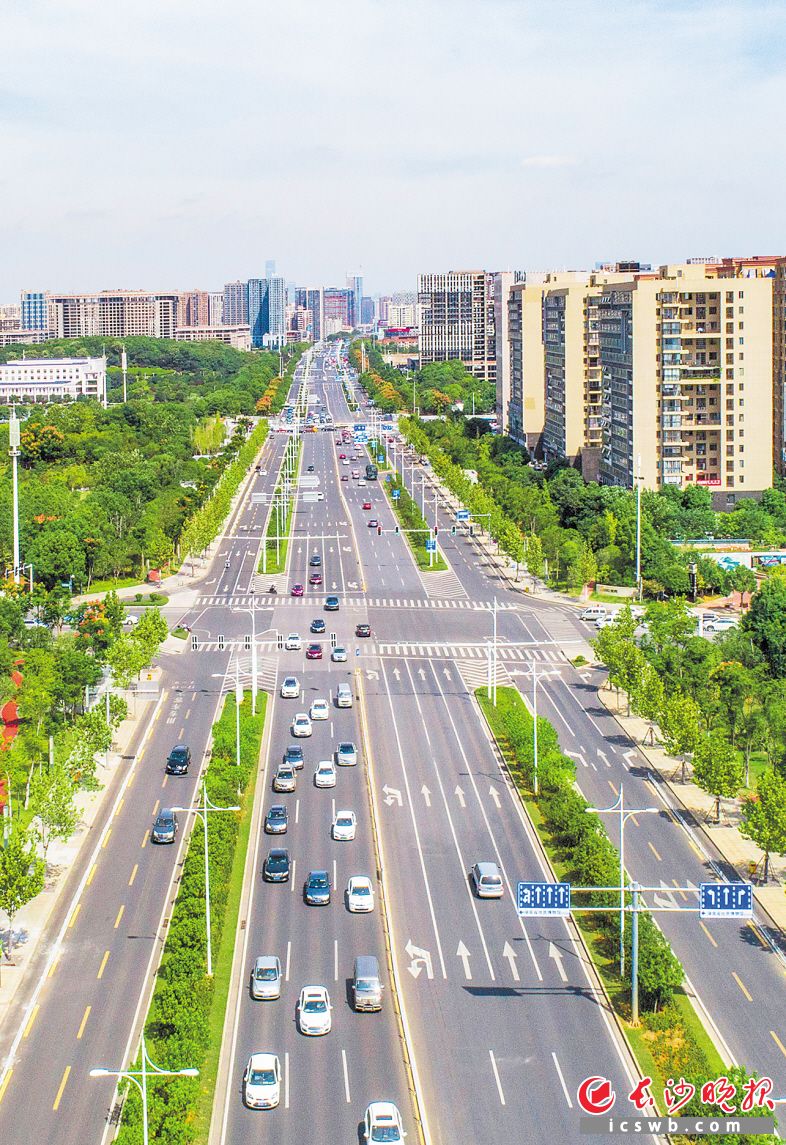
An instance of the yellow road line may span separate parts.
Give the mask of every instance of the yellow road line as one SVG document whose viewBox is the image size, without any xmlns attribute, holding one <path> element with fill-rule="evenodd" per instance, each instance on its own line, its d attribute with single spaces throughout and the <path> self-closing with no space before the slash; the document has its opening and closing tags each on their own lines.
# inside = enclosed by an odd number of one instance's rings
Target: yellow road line
<svg viewBox="0 0 786 1145">
<path fill-rule="evenodd" d="M 86 881 L 86 886 L 89 886 L 91 884 L 96 872 L 97 868 L 97 864 L 93 864 Z"/>
<path fill-rule="evenodd" d="M 118 912 L 114 925 L 114 929 L 117 929 L 119 925 L 125 909 L 124 905 L 121 905 Z"/>
<path fill-rule="evenodd" d="M 776 1044 L 783 1054 L 786 1056 L 786 1048 L 778 1036 L 774 1031 L 769 1031 Z M 0 1093 L 0 1100 L 2 1095 Z"/>
<path fill-rule="evenodd" d="M 61 955 L 59 951 L 57 955 L 50 968 L 47 977 L 51 978 L 54 974 L 59 964 Z"/>
<path fill-rule="evenodd" d="M 75 907 L 68 924 L 69 928 L 72 928 L 81 909 L 81 903 L 77 903 L 76 907 Z"/>
<path fill-rule="evenodd" d="M 10 1080 L 13 1073 L 13 1067 L 7 1073 L 0 1088 L 0 1103 L 1 1103 L 7 1088 Z"/>
<path fill-rule="evenodd" d="M 716 949 L 718 945 L 711 933 L 704 923 L 705 922 L 700 921 L 700 926 L 712 944 Z"/>
<path fill-rule="evenodd" d="M 648 845 L 658 861 L 662 861 L 661 857 L 651 841 L 648 841 Z"/>
<path fill-rule="evenodd" d="M 631 819 L 635 826 L 638 827 L 639 825 L 638 821 L 635 815 L 631 815 Z"/>
<path fill-rule="evenodd" d="M 147 830 L 143 836 L 143 839 L 141 845 L 142 848 L 144 849 L 148 840 L 148 833 Z"/>
<path fill-rule="evenodd" d="M 684 891 L 679 888 L 679 885 L 676 879 L 673 879 L 673 884 L 681 896 L 683 900 L 688 901 L 688 895 Z"/>
<path fill-rule="evenodd" d="M 110 837 L 112 832 L 111 826 L 107 831 L 102 842 L 102 848 L 105 848 L 108 841 Z"/>
<path fill-rule="evenodd" d="M 168 776 L 165 774 L 163 778 L 161 786 L 162 786 L 162 789 L 166 787 L 167 786 Z"/>
<path fill-rule="evenodd" d="M 53 1111 L 57 1111 L 59 1107 L 67 1081 L 71 1071 L 71 1067 L 67 1066 L 64 1072 L 53 1106 Z"/>
<path fill-rule="evenodd" d="M 763 948 L 763 949 L 768 950 L 770 949 L 755 923 L 748 921 L 747 925 L 755 936 Z"/>
<path fill-rule="evenodd" d="M 121 798 L 115 810 L 115 816 L 117 816 L 123 806 L 124 802 L 124 797 L 121 797 Z"/>
<path fill-rule="evenodd" d="M 88 1018 L 90 1014 L 92 1006 L 88 1005 L 85 1010 L 77 1035 L 78 1040 L 82 1038 Z"/>
<path fill-rule="evenodd" d="M 154 806 L 152 814 L 153 820 L 157 816 L 160 805 L 160 800 L 157 799 Z"/>
<path fill-rule="evenodd" d="M 698 847 L 693 840 L 689 838 L 688 841 L 690 846 L 699 859 L 705 859 Z"/>
<path fill-rule="evenodd" d="M 101 979 L 103 975 L 104 971 L 110 955 L 110 951 L 106 951 L 103 956 L 99 970 L 97 975 L 97 979 Z"/>
<path fill-rule="evenodd" d="M 616 788 L 614 784 L 611 780 L 607 780 L 608 783 L 615 795 L 618 793 Z"/>
<path fill-rule="evenodd" d="M 130 876 L 128 885 L 131 886 L 133 885 L 136 875 L 138 871 L 138 864 L 135 864 L 132 871 Z"/>
<path fill-rule="evenodd" d="M 752 1001 L 752 997 L 737 974 L 736 972 L 732 972 L 732 976 L 742 992 L 748 1001 L 750 1002 Z"/>
<path fill-rule="evenodd" d="M 23 1032 L 23 1038 L 27 1038 L 29 1034 L 40 1007 L 37 1003 L 33 1009 Z"/>
</svg>

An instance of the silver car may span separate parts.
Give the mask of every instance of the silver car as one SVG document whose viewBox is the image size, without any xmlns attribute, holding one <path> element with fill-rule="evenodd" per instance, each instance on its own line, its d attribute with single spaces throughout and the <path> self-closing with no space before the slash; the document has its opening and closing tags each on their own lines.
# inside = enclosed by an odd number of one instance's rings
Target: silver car
<svg viewBox="0 0 786 1145">
<path fill-rule="evenodd" d="M 504 893 L 504 884 L 497 864 L 493 862 L 479 862 L 474 864 L 471 874 L 476 894 L 480 898 L 502 898 Z"/>
<path fill-rule="evenodd" d="M 278 766 L 273 782 L 273 790 L 280 793 L 292 792 L 296 790 L 296 774 L 293 766 L 282 763 Z"/>
<path fill-rule="evenodd" d="M 271 1000 L 280 998 L 282 978 L 280 960 L 274 956 L 259 956 L 255 960 L 251 975 L 251 996 L 257 1000 Z"/>
</svg>

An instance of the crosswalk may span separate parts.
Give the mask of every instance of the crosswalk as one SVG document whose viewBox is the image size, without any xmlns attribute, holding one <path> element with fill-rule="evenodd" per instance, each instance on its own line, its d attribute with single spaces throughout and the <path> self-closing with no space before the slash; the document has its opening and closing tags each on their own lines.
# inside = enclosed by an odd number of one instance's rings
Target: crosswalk
<svg viewBox="0 0 786 1145">
<path fill-rule="evenodd" d="M 435 598 L 455 600 L 469 604 L 467 592 L 453 568 L 449 567 L 446 571 L 434 572 L 420 572 L 420 578 L 426 592 L 430 598 Z"/>
<path fill-rule="evenodd" d="M 370 650 L 373 654 L 383 657 L 422 658 L 432 659 L 441 658 L 481 661 L 484 666 L 488 663 L 488 644 L 470 644 L 406 642 L 382 642 L 371 645 Z M 509 646 L 498 642 L 497 649 L 497 660 L 512 664 L 526 662 L 554 663 L 564 665 L 567 661 L 562 651 L 557 647 L 531 646 Z"/>
<path fill-rule="evenodd" d="M 469 692 L 488 683 L 488 670 L 487 665 L 476 660 L 458 660 L 457 666 L 461 679 Z M 496 681 L 497 687 L 511 686 L 513 681 L 503 663 L 498 663 L 497 668 Z"/>
<path fill-rule="evenodd" d="M 258 609 L 283 606 L 306 607 L 311 609 L 322 606 L 325 595 L 329 595 L 330 590 L 321 589 L 316 593 L 297 598 L 288 595 L 288 588 L 278 588 L 277 594 L 268 594 L 267 590 L 276 578 L 264 581 L 264 591 L 258 594 L 203 594 L 196 599 L 199 607 L 223 606 L 249 608 L 255 605 Z M 344 597 L 338 593 L 343 608 L 356 608 L 435 609 L 439 610 L 458 609 L 489 612 L 494 608 L 492 602 L 464 599 L 435 597 L 419 598 L 387 598 L 364 596 L 354 596 Z M 515 603 L 497 603 L 497 612 L 514 611 L 520 608 Z"/>
</svg>

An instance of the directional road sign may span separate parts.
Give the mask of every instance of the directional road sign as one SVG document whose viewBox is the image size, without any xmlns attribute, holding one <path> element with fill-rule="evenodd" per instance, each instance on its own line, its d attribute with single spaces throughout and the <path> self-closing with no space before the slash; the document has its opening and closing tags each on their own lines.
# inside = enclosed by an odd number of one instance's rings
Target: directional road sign
<svg viewBox="0 0 786 1145">
<path fill-rule="evenodd" d="M 547 916 L 568 917 L 570 913 L 570 884 L 561 882 L 556 883 L 540 882 L 517 882 L 517 911 L 521 917 Z"/>
<path fill-rule="evenodd" d="M 467 522 L 470 518 L 470 514 L 469 510 L 463 509 L 456 511 L 456 522 Z"/>
<path fill-rule="evenodd" d="M 381 426 L 382 431 L 389 433 L 393 431 L 393 427 L 392 423 L 382 423 Z"/>
<path fill-rule="evenodd" d="M 437 543 L 436 539 L 432 538 L 427 538 L 425 546 L 427 552 L 436 552 L 437 548 Z"/>
<path fill-rule="evenodd" d="M 399 489 L 396 489 L 392 490 L 392 496 L 394 500 L 396 500 L 400 499 L 401 492 Z"/>
<path fill-rule="evenodd" d="M 753 905 L 751 884 L 738 882 L 700 883 L 700 918 L 751 918 Z"/>
<path fill-rule="evenodd" d="M 380 464 L 384 464 L 385 458 L 384 454 L 380 453 L 378 454 L 377 455 L 377 463 Z"/>
</svg>

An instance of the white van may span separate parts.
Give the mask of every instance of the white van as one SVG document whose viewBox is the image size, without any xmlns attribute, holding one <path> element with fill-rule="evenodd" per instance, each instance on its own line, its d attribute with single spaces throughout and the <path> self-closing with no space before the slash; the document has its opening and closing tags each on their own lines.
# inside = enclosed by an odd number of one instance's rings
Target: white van
<svg viewBox="0 0 786 1145">
<path fill-rule="evenodd" d="M 607 610 L 603 606 L 596 604 L 591 604 L 582 611 L 580 615 L 580 620 L 588 622 L 592 622 L 596 621 L 601 617 L 607 615 Z"/>
<path fill-rule="evenodd" d="M 341 683 L 337 685 L 336 694 L 336 706 L 340 708 L 351 708 L 353 705 L 352 691 L 349 685 L 345 683 Z"/>
</svg>

